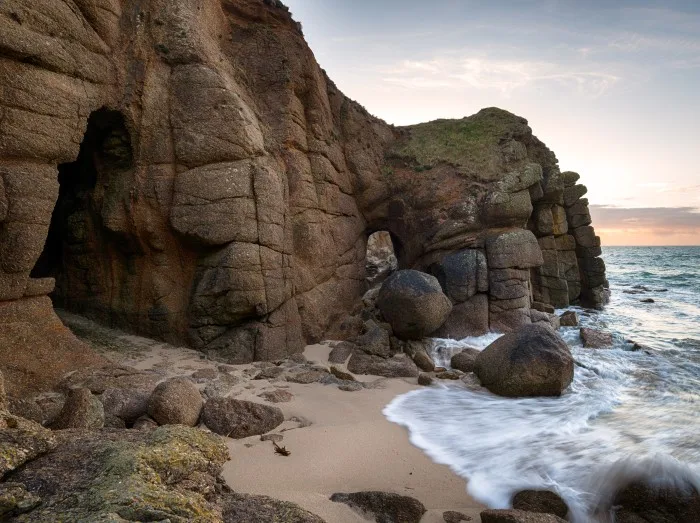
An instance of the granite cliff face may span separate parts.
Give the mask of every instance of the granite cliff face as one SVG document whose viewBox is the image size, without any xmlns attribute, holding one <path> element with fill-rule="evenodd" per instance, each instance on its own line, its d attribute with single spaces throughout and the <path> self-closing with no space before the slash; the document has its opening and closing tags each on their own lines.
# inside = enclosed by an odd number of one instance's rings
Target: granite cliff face
<svg viewBox="0 0 700 523">
<path fill-rule="evenodd" d="M 604 266 L 577 174 L 560 172 L 554 154 L 533 135 L 525 120 L 500 109 L 486 109 L 471 117 L 394 129 L 342 95 L 319 67 L 287 9 L 273 0 L 166 1 L 106 0 L 8 0 L 0 4 L 0 346 L 0 363 L 11 385 L 22 376 L 54 380 L 66 369 L 46 369 L 45 360 L 71 356 L 77 366 L 94 357 L 61 327 L 47 301 L 111 325 L 198 348 L 212 357 L 234 362 L 280 358 L 326 336 L 352 336 L 365 281 L 366 242 L 372 231 L 390 232 L 400 268 L 415 268 L 436 274 L 455 307 L 446 328 L 468 316 L 474 330 L 503 329 L 542 319 L 540 310 L 577 302 L 599 307 L 605 299 Z M 39 343 L 44 360 L 33 356 Z"/>
</svg>

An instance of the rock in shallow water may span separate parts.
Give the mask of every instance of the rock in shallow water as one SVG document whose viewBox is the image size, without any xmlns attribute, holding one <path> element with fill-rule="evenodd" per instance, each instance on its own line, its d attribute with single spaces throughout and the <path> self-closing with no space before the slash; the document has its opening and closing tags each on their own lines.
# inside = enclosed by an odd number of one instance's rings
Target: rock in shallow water
<svg viewBox="0 0 700 523">
<path fill-rule="evenodd" d="M 553 514 L 562 518 L 564 518 L 568 512 L 568 507 L 561 497 L 552 491 L 542 490 L 524 490 L 516 494 L 513 499 L 512 504 L 514 509 L 532 512 Z"/>
<path fill-rule="evenodd" d="M 584 348 L 603 348 L 612 347 L 613 343 L 613 339 L 612 334 L 590 328 L 582 327 L 580 330 L 580 335 Z"/>
<path fill-rule="evenodd" d="M 480 513 L 481 523 L 567 523 L 564 519 L 552 514 L 538 513 L 516 510 L 487 510 Z"/>
<path fill-rule="evenodd" d="M 466 348 L 461 352 L 452 356 L 450 363 L 451 368 L 465 372 L 473 372 L 475 365 L 476 359 L 480 352 L 478 349 L 470 348 Z"/>
<path fill-rule="evenodd" d="M 498 339 L 481 352 L 477 357 L 474 371 L 484 386 L 496 394 L 509 397 L 540 396 L 559 396 L 573 380 L 574 362 L 570 350 L 562 338 L 550 328 L 534 324 L 524 326 L 514 332 L 509 333 Z"/>
<path fill-rule="evenodd" d="M 371 514 L 377 523 L 419 523 L 426 510 L 422 503 L 414 498 L 397 494 L 378 491 L 364 491 L 352 493 L 336 493 L 331 496 L 331 501 L 344 503 L 361 512 Z"/>
</svg>

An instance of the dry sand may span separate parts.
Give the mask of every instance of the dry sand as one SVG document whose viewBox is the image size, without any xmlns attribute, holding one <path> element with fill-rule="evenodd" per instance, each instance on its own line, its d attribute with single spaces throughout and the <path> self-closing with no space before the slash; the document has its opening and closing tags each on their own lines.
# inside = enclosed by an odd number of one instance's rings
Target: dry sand
<svg viewBox="0 0 700 523">
<path fill-rule="evenodd" d="M 223 475 L 230 486 L 237 491 L 266 495 L 294 502 L 320 516 L 330 523 L 362 522 L 368 521 L 344 505 L 328 501 L 334 492 L 352 492 L 364 490 L 381 490 L 415 497 L 429 509 L 422 522 L 443 522 L 442 513 L 446 510 L 456 510 L 472 517 L 472 521 L 480 521 L 478 513 L 485 508 L 467 495 L 465 481 L 450 471 L 448 467 L 433 463 L 425 454 L 410 443 L 405 429 L 386 420 L 381 410 L 396 396 L 416 388 L 415 380 L 387 379 L 385 389 L 347 392 L 319 384 L 305 385 L 290 383 L 288 389 L 295 397 L 291 402 L 278 404 L 287 417 L 295 416 L 311 421 L 311 426 L 281 432 L 285 437 L 281 444 L 291 451 L 291 457 L 276 455 L 270 442 L 261 442 L 259 437 L 228 441 L 232 460 L 225 465 Z M 326 363 L 329 350 L 325 345 L 308 346 L 305 354 L 309 360 Z M 250 398 L 238 397 L 242 399 L 254 399 L 256 392 L 249 390 Z"/>
</svg>

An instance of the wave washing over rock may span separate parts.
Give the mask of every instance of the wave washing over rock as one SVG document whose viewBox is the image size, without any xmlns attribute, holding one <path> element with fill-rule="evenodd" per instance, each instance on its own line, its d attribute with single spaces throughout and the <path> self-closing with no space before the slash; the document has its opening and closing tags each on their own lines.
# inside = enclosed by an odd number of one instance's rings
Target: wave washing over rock
<svg viewBox="0 0 700 523">
<path fill-rule="evenodd" d="M 513 494 L 522 489 L 536 488 L 556 490 L 568 503 L 573 522 L 608 521 L 612 494 L 637 478 L 656 484 L 691 484 L 700 490 L 700 408 L 700 270 L 697 265 L 700 248 L 607 248 L 604 255 L 613 292 L 611 304 L 600 312 L 577 309 L 582 325 L 613 332 L 613 348 L 591 350 L 582 347 L 578 327 L 564 327 L 561 331 L 576 358 L 575 381 L 560 398 L 509 399 L 496 396 L 476 385 L 435 387 L 411 392 L 398 398 L 385 408 L 386 417 L 409 428 L 411 441 L 439 463 L 447 464 L 468 481 L 468 492 L 496 509 L 509 507 Z M 435 340 L 433 350 L 436 362 L 449 363 L 450 355 L 468 346 L 482 349 L 494 339 L 490 336 L 455 341 Z"/>
</svg>

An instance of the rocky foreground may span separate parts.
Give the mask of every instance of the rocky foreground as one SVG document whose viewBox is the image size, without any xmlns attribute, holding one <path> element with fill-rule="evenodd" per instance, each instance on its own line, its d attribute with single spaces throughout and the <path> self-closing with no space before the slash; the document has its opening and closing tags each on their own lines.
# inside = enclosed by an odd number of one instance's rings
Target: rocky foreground
<svg viewBox="0 0 700 523">
<path fill-rule="evenodd" d="M 468 349 L 453 356 L 451 369 L 436 368 L 428 352 L 391 354 L 391 336 L 386 347 L 374 339 L 378 325 L 368 320 L 367 332 L 352 342 L 334 342 L 284 360 L 243 365 L 224 365 L 198 357 L 198 353 L 111 331 L 75 316 L 65 315 L 65 321 L 78 332 L 90 330 L 89 341 L 109 363 L 68 373 L 55 390 L 32 397 L 9 397 L 0 389 L 0 519 L 14 521 L 162 521 L 284 522 L 363 521 L 362 515 L 380 522 L 476 521 L 502 523 L 541 523 L 565 521 L 569 509 L 553 492 L 524 491 L 513 498 L 513 510 L 485 510 L 466 495 L 462 481 L 409 445 L 402 429 L 385 421 L 380 410 L 392 397 L 424 383 L 475 384 L 475 380 L 499 395 L 514 396 L 562 394 L 573 377 L 573 358 L 552 327 L 533 325 L 506 335 L 481 352 Z M 691 522 L 700 501 L 697 492 L 634 483 L 613 496 L 601 515 L 615 505 L 618 521 Z M 389 350 L 384 356 L 371 353 Z"/>
</svg>

